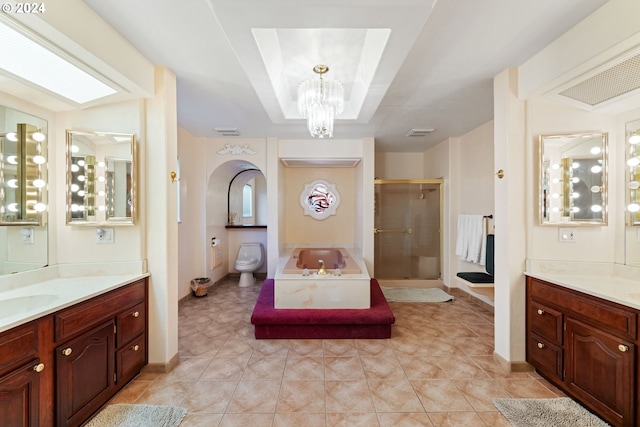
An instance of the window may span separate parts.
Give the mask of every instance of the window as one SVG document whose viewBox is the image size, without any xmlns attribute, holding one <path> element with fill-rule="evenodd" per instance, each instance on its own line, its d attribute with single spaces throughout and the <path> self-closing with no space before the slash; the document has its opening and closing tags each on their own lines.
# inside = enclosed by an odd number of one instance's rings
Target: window
<svg viewBox="0 0 640 427">
<path fill-rule="evenodd" d="M 248 218 L 253 217 L 253 187 L 249 184 L 245 184 L 243 188 L 243 217 Z"/>
</svg>

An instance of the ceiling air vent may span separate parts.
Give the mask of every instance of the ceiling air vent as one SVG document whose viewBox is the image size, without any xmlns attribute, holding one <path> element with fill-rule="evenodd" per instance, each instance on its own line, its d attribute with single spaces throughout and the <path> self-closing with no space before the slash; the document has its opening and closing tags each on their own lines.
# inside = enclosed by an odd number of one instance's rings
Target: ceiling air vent
<svg viewBox="0 0 640 427">
<path fill-rule="evenodd" d="M 240 134 L 239 130 L 236 128 L 214 128 L 215 130 L 223 136 L 239 136 Z"/>
<path fill-rule="evenodd" d="M 640 54 L 638 54 L 616 64 L 600 70 L 597 74 L 591 76 L 570 87 L 561 89 L 557 94 L 575 101 L 594 107 L 605 102 L 640 89 Z"/>
<path fill-rule="evenodd" d="M 405 135 L 405 136 L 410 137 L 423 137 L 430 133 L 431 133 L 435 130 L 432 128 L 424 128 L 420 129 L 410 129 Z"/>
</svg>

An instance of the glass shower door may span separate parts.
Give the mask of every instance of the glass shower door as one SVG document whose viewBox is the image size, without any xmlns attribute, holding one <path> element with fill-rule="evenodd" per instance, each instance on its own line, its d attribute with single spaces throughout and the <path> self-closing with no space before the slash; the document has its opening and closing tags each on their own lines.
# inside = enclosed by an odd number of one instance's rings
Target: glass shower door
<svg viewBox="0 0 640 427">
<path fill-rule="evenodd" d="M 375 180 L 374 265 L 375 277 L 379 279 L 439 279 L 441 275 L 440 237 L 441 223 L 441 180 L 411 180 L 401 181 Z"/>
</svg>

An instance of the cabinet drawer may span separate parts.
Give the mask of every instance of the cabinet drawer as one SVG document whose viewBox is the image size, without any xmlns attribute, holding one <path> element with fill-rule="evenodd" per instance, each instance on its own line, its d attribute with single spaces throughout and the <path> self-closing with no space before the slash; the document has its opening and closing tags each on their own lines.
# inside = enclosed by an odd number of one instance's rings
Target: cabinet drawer
<svg viewBox="0 0 640 427">
<path fill-rule="evenodd" d="M 637 336 L 637 328 L 638 320 L 636 312 L 629 308 L 575 291 L 541 281 L 529 277 L 529 292 L 530 298 L 555 307 L 560 307 L 564 312 L 600 328 L 635 340 Z"/>
<path fill-rule="evenodd" d="M 33 322 L 20 326 L 0 334 L 0 376 L 11 368 L 27 362 L 28 360 L 35 359 L 37 355 L 38 337 L 38 327 L 37 322 Z"/>
<path fill-rule="evenodd" d="M 529 301 L 528 319 L 530 330 L 547 340 L 552 342 L 559 346 L 562 346 L 563 334 L 563 317 L 562 313 L 537 302 L 538 301 Z"/>
<path fill-rule="evenodd" d="M 57 313 L 54 318 L 55 326 L 55 340 L 58 341 L 72 336 L 80 332 L 88 329 L 113 317 L 125 307 L 130 307 L 144 301 L 145 295 L 145 287 L 144 280 L 142 280 L 94 298 L 88 301 L 81 303 Z"/>
<path fill-rule="evenodd" d="M 117 351 L 116 357 L 117 371 L 117 382 L 120 383 L 127 381 L 138 373 L 146 363 L 146 356 L 145 337 L 143 333 L 124 347 Z"/>
<path fill-rule="evenodd" d="M 131 340 L 131 339 L 140 334 L 145 330 L 145 323 L 146 316 L 145 303 L 140 303 L 117 316 L 117 320 L 116 347 L 119 348 Z"/>
<path fill-rule="evenodd" d="M 563 375 L 563 349 L 545 340 L 541 337 L 534 334 L 530 334 L 527 341 L 527 361 L 542 373 L 551 376 L 557 377 L 558 379 L 562 379 Z"/>
</svg>

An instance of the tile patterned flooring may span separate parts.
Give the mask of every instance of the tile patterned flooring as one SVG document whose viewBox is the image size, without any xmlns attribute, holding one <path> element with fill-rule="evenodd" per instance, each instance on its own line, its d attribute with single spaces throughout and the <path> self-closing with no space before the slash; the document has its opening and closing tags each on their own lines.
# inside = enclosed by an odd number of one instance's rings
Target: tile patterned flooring
<svg viewBox="0 0 640 427">
<path fill-rule="evenodd" d="M 248 288 L 239 288 L 236 281 L 227 280 L 210 288 L 206 297 L 184 299 L 179 306 L 179 364 L 170 374 L 142 373 L 112 399 L 110 403 L 140 403 L 182 406 L 190 411 L 180 427 L 205 426 L 267 426 L 272 427 L 367 426 L 498 427 L 511 425 L 491 403 L 491 399 L 499 397 L 546 398 L 561 396 L 561 392 L 533 372 L 508 373 L 502 370 L 493 360 L 493 314 L 462 297 L 447 303 L 389 303 L 396 318 L 391 340 L 256 340 L 249 320 L 262 282 Z"/>
</svg>

